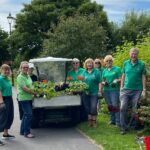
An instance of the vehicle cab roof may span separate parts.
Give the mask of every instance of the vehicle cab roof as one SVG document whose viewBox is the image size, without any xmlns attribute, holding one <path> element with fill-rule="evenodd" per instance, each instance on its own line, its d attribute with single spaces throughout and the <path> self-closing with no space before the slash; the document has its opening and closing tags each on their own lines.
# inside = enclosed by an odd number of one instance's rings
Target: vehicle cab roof
<svg viewBox="0 0 150 150">
<path fill-rule="evenodd" d="M 58 62 L 62 61 L 63 62 L 68 61 L 72 61 L 72 59 L 64 58 L 48 57 L 43 57 L 45 58 L 39 58 L 31 59 L 28 61 L 32 63 L 45 62 L 52 62 L 50 61 L 54 62 L 54 61 Z"/>
</svg>

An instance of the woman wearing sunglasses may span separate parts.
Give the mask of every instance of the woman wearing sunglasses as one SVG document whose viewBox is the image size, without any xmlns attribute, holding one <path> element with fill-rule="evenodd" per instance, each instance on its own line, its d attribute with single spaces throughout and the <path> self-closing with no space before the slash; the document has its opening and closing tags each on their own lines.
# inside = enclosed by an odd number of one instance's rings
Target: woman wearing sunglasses
<svg viewBox="0 0 150 150">
<path fill-rule="evenodd" d="M 98 69 L 98 71 L 99 69 L 101 76 L 104 69 L 102 66 L 101 60 L 97 58 L 94 60 L 94 67 Z"/>
<path fill-rule="evenodd" d="M 111 124 L 115 125 L 119 127 L 120 125 L 120 115 L 119 104 L 120 106 L 119 97 L 120 86 L 121 74 L 121 69 L 118 67 L 113 65 L 113 57 L 111 55 L 107 55 L 104 59 L 105 65 L 106 63 L 106 67 L 103 72 L 102 77 L 102 81 L 101 92 L 104 93 L 104 97 L 108 106 L 108 109 L 110 113 L 110 124 Z"/>
<path fill-rule="evenodd" d="M 20 134 L 20 135 L 24 135 L 27 138 L 33 138 L 36 137 L 32 134 L 31 133 L 31 128 L 32 112 L 32 107 L 33 93 L 34 95 L 32 81 L 29 75 L 28 74 L 29 69 L 29 65 L 27 61 L 22 61 L 20 65 L 20 73 L 17 78 L 17 84 L 18 96 L 18 100 L 20 104 L 23 111 L 23 116 L 21 121 Z"/>
<path fill-rule="evenodd" d="M 80 63 L 79 59 L 75 58 L 74 58 L 72 62 L 72 69 L 68 72 L 67 76 L 67 80 L 70 81 L 82 81 L 83 80 L 83 76 L 82 75 L 84 71 L 84 69 L 80 67 Z"/>
</svg>

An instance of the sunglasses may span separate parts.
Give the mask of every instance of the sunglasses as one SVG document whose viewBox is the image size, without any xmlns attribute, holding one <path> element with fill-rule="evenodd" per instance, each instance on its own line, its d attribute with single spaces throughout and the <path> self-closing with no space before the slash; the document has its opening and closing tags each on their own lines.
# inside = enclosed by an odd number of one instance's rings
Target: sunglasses
<svg viewBox="0 0 150 150">
<path fill-rule="evenodd" d="M 100 62 L 95 62 L 95 64 L 100 64 Z"/>
<path fill-rule="evenodd" d="M 21 67 L 24 68 L 28 69 L 30 67 Z"/>
<path fill-rule="evenodd" d="M 79 62 L 74 62 L 71 64 L 79 64 Z"/>
<path fill-rule="evenodd" d="M 112 60 L 108 60 L 105 62 L 112 62 Z"/>
</svg>

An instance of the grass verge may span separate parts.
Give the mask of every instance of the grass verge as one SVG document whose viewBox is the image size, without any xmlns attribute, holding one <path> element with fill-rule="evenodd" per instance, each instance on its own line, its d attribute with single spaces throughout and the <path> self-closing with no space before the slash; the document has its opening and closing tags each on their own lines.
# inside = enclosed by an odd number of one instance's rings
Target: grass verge
<svg viewBox="0 0 150 150">
<path fill-rule="evenodd" d="M 136 137 L 136 131 L 129 131 L 127 134 L 123 135 L 120 134 L 120 129 L 114 126 L 115 125 L 110 125 L 108 124 L 109 120 L 109 118 L 107 114 L 100 113 L 98 117 L 98 127 L 96 128 L 92 128 L 88 127 L 86 122 L 82 123 L 79 125 L 79 129 L 98 144 L 103 146 L 104 148 L 104 150 L 138 150 L 140 149 L 138 144 L 137 144 L 135 139 Z"/>
</svg>

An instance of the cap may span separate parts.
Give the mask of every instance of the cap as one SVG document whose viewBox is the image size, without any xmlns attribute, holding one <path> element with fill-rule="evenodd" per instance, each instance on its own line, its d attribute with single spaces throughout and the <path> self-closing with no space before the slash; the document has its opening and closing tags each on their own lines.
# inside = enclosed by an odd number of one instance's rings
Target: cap
<svg viewBox="0 0 150 150">
<path fill-rule="evenodd" d="M 27 64 L 29 65 L 29 68 L 35 68 L 34 64 L 32 63 Z"/>
<path fill-rule="evenodd" d="M 73 62 L 79 62 L 79 59 L 77 58 L 73 58 Z"/>
</svg>

